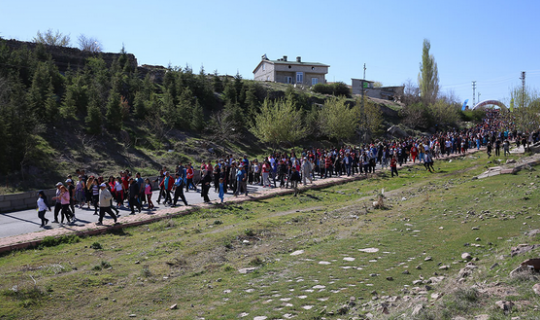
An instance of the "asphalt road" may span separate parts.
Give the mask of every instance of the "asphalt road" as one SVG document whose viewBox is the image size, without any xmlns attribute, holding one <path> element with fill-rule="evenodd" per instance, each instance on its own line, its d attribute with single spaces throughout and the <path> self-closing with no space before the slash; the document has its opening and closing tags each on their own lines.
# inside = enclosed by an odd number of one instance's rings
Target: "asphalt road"
<svg viewBox="0 0 540 320">
<path fill-rule="evenodd" d="M 36 209 L 26 210 L 0 214 L 0 238 L 29 233 L 36 232 L 45 229 L 40 227 L 41 221 L 38 217 Z M 73 225 L 81 225 L 94 223 L 98 221 L 98 216 L 94 215 L 94 210 L 92 206 L 88 210 L 85 205 L 84 209 L 76 207 L 75 210 L 76 220 Z M 188 193 L 184 192 L 188 204 L 195 204 L 203 202 L 199 188 L 197 192 L 190 190 Z M 49 224 L 44 228 L 48 229 L 61 228 L 60 224 L 52 223 L 54 220 L 54 207 L 52 207 L 52 212 L 47 211 L 45 217 L 49 220 Z M 157 204 L 159 190 L 153 192 L 152 200 L 155 206 L 155 210 L 159 210 L 170 207 L 163 205 L 163 197 L 161 204 Z M 218 193 L 214 192 L 214 187 L 212 186 L 209 192 L 209 197 L 212 202 L 220 201 Z M 122 216 L 130 215 L 130 211 L 127 207 L 127 201 L 124 201 L 124 207 L 118 209 Z M 256 185 L 248 185 L 248 193 L 255 193 L 263 187 Z M 147 214 L 151 212 L 144 206 L 141 213 L 136 212 L 136 214 Z M 177 204 L 179 208 L 184 205 L 180 198 Z M 225 194 L 225 198 L 233 196 L 229 189 L 229 193 Z M 107 214 L 104 219 L 111 219 Z M 59 213 L 59 220 L 61 220 L 61 214 Z M 54 205 L 54 201 L 51 201 L 51 205 Z M 175 195 L 172 192 L 171 196 Z"/>
</svg>

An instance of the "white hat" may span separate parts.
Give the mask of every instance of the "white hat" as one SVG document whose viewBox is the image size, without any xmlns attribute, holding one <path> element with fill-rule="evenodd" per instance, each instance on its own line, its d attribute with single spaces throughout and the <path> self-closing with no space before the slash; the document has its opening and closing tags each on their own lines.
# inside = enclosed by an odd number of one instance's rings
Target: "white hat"
<svg viewBox="0 0 540 320">
<path fill-rule="evenodd" d="M 62 186 L 63 184 L 60 182 L 59 181 L 56 185 L 58 188 L 58 186 Z"/>
<path fill-rule="evenodd" d="M 68 179 L 64 182 L 69 183 L 73 182 L 72 181 L 71 179 Z"/>
<path fill-rule="evenodd" d="M 106 187 L 108 186 L 104 183 L 100 184 L 100 187 Z"/>
</svg>

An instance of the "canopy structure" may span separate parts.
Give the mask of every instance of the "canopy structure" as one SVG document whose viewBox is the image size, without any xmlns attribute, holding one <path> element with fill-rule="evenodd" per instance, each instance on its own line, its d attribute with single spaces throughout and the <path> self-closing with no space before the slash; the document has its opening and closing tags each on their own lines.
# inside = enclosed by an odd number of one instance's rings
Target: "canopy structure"
<svg viewBox="0 0 540 320">
<path fill-rule="evenodd" d="M 473 106 L 472 110 L 474 110 L 477 108 L 482 107 L 488 105 L 496 105 L 500 107 L 502 109 L 504 109 L 508 111 L 508 108 L 501 102 L 497 100 L 485 100 L 478 103 L 474 106 Z"/>
</svg>

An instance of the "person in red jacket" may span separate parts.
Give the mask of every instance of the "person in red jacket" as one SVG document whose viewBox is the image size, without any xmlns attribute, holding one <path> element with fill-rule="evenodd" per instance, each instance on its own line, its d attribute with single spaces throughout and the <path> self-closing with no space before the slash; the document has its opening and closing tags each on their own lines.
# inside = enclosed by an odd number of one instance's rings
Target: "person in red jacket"
<svg viewBox="0 0 540 320">
<path fill-rule="evenodd" d="M 410 150 L 410 154 L 414 164 L 415 162 L 415 161 L 417 157 L 418 153 L 418 149 L 415 144 L 416 143 L 413 143 Z"/>
<path fill-rule="evenodd" d="M 174 178 L 170 176 L 169 172 L 166 172 L 164 179 L 162 180 L 160 184 L 160 189 L 162 186 L 166 194 L 166 196 L 164 202 L 164 204 L 168 203 L 170 205 L 172 204 L 171 193 L 172 188 L 174 184 Z"/>
<path fill-rule="evenodd" d="M 192 186 L 195 191 L 197 191 L 197 189 L 193 182 L 194 174 L 194 170 L 191 164 L 192 163 L 189 163 L 186 168 L 186 192 L 190 191 L 189 190 L 190 185 Z"/>
<path fill-rule="evenodd" d="M 398 177 L 397 164 L 397 160 L 395 154 L 392 157 L 390 162 L 391 174 L 392 178 L 394 176 L 394 172 Z"/>
</svg>

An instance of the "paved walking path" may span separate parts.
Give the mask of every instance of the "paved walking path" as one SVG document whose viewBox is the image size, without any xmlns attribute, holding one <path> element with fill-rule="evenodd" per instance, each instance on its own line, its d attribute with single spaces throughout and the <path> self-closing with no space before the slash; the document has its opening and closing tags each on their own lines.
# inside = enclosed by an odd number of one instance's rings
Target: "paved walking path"
<svg viewBox="0 0 540 320">
<path fill-rule="evenodd" d="M 76 214 L 77 220 L 72 224 L 66 224 L 62 225 L 49 223 L 45 228 L 40 228 L 41 223 L 36 210 L 29 210 L 0 214 L 0 252 L 26 247 L 37 244 L 46 236 L 57 236 L 75 233 L 88 235 L 104 233 L 114 229 L 145 224 L 163 219 L 173 215 L 184 215 L 203 208 L 219 205 L 218 195 L 212 186 L 209 193 L 211 203 L 207 204 L 203 203 L 200 193 L 191 191 L 185 194 L 189 206 L 184 206 L 180 200 L 179 206 L 172 208 L 157 204 L 157 190 L 153 195 L 153 201 L 156 206 L 155 210 L 148 210 L 144 207 L 142 212 L 135 215 L 129 215 L 130 211 L 124 207 L 120 209 L 121 216 L 118 220 L 119 225 L 113 225 L 112 219 L 106 215 L 103 226 L 96 226 L 97 216 L 93 215 L 94 210 L 76 208 Z M 263 188 L 257 185 L 248 185 L 249 196 L 233 197 L 230 193 L 225 195 L 225 203 L 233 203 L 273 197 L 279 195 L 294 193 L 292 189 L 272 188 Z M 307 188 L 321 188 L 333 185 L 364 179 L 366 175 L 360 174 L 349 177 L 345 176 L 322 179 L 318 179 L 306 187 L 300 186 L 300 189 Z M 47 212 L 46 216 L 50 221 L 54 221 L 53 212 Z M 454 154 L 442 159 L 449 159 L 463 156 L 460 154 Z M 422 164 L 409 163 L 402 165 L 404 167 Z M 470 154 L 478 151 L 470 150 L 465 154 Z M 439 162 L 441 159 L 434 159 Z"/>
</svg>

